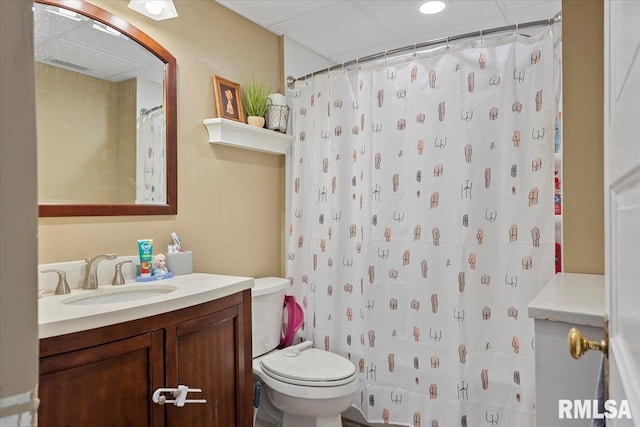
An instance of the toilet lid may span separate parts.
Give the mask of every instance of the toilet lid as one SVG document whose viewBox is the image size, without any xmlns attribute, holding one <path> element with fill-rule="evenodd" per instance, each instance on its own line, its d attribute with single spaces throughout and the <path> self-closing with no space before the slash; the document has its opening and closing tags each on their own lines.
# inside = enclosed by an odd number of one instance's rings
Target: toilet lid
<svg viewBox="0 0 640 427">
<path fill-rule="evenodd" d="M 295 385 L 316 386 L 335 386 L 349 383 L 354 380 L 357 374 L 354 366 L 348 359 L 336 354 L 318 349 L 311 348 L 302 351 L 296 356 L 287 356 L 287 350 L 281 350 L 273 353 L 263 358 L 260 363 L 263 371 L 268 375 L 280 381 Z"/>
</svg>

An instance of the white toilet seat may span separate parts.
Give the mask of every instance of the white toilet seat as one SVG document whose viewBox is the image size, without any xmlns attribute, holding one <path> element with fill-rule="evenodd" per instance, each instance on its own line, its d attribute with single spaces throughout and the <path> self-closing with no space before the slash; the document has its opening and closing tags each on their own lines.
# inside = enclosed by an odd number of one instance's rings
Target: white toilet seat
<svg viewBox="0 0 640 427">
<path fill-rule="evenodd" d="M 291 383 L 291 379 L 283 380 L 278 379 L 266 372 L 262 366 L 262 360 L 285 350 L 275 350 L 271 352 L 253 359 L 253 372 L 269 387 L 284 395 L 294 398 L 315 400 L 320 399 L 332 399 L 341 396 L 347 396 L 352 395 L 359 389 L 359 383 L 356 371 L 350 381 L 343 384 L 332 383 L 327 386 L 317 386 L 312 382 L 308 385 L 300 385 Z M 353 366 L 349 360 L 338 355 L 335 356 L 342 359 Z M 302 352 L 309 351 L 310 349 Z"/>
<path fill-rule="evenodd" d="M 312 348 L 302 351 L 293 356 L 286 349 L 268 354 L 260 360 L 260 366 L 265 374 L 279 381 L 293 385 L 311 387 L 334 387 L 351 383 L 357 378 L 357 373 L 354 365 L 347 359 L 339 355 L 318 349 Z"/>
</svg>

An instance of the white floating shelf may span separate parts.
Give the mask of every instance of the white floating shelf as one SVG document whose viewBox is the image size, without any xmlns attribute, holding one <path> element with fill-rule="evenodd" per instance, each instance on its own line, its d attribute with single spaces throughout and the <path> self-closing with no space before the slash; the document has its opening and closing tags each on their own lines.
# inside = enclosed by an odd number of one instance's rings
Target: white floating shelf
<svg viewBox="0 0 640 427">
<path fill-rule="evenodd" d="M 295 137 L 282 133 L 262 128 L 258 128 L 250 125 L 222 118 L 203 119 L 203 123 L 207 129 L 209 134 L 209 142 L 215 144 L 219 144 L 268 153 L 286 155 Z"/>
</svg>

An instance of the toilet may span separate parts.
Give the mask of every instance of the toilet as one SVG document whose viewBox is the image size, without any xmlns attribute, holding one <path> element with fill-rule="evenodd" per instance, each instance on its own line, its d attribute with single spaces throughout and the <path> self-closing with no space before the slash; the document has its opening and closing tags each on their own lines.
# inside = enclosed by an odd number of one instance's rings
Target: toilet
<svg viewBox="0 0 640 427">
<path fill-rule="evenodd" d="M 256 426 L 309 427 L 342 427 L 341 413 L 349 408 L 359 387 L 357 374 L 354 364 L 349 360 L 337 354 L 314 348 L 311 342 L 305 342 L 281 349 L 277 349 L 283 336 L 285 290 L 289 285 L 289 280 L 271 277 L 255 279 L 252 291 L 252 327 L 253 367 L 254 379 L 261 382 L 261 394 L 258 407 Z"/>
</svg>

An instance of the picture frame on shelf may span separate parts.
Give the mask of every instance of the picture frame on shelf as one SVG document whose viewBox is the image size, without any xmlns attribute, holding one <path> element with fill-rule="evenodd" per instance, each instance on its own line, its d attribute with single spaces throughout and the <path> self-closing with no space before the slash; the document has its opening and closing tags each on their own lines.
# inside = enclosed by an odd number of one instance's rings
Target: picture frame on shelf
<svg viewBox="0 0 640 427">
<path fill-rule="evenodd" d="M 244 123 L 245 121 L 244 113 L 242 104 L 241 91 L 239 84 L 219 76 L 215 75 L 213 76 L 214 92 L 217 111 L 219 117 Z"/>
</svg>

